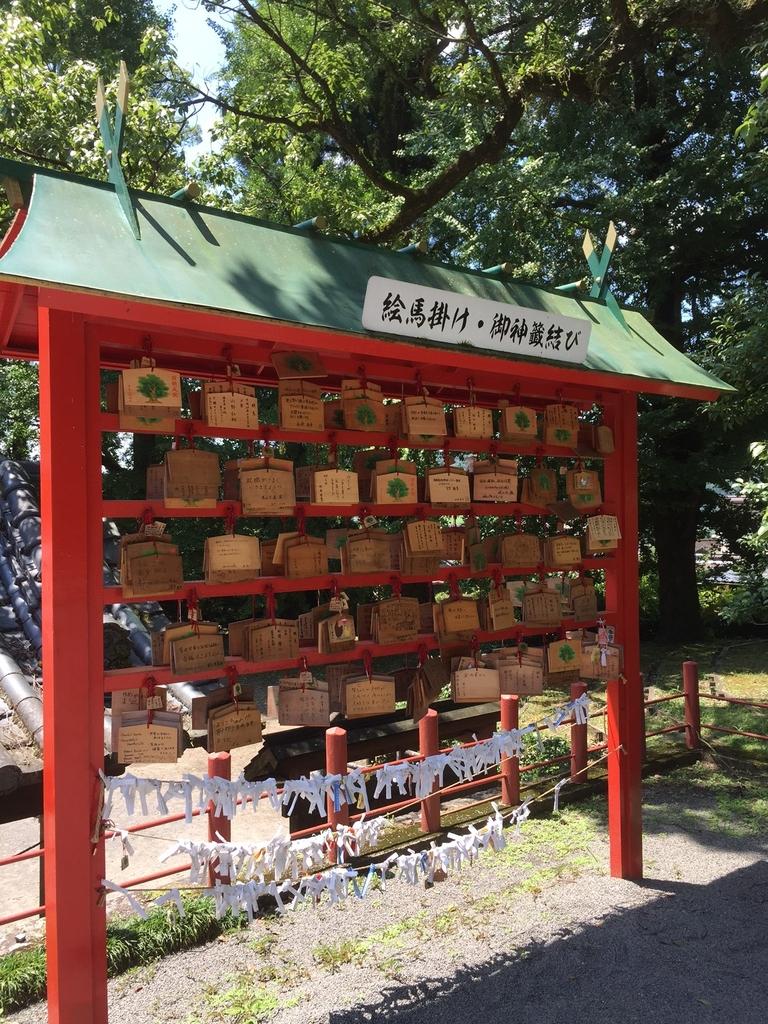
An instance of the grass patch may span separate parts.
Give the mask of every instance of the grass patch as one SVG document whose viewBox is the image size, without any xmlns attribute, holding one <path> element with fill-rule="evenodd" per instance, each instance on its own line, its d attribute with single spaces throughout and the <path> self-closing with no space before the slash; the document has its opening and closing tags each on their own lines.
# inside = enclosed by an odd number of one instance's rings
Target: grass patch
<svg viewBox="0 0 768 1024">
<path fill-rule="evenodd" d="M 41 946 L 10 953 L 0 959 L 0 1014 L 25 1006 L 45 997 L 46 962 L 45 949 Z"/>
<path fill-rule="evenodd" d="M 107 964 L 109 977 L 114 977 L 132 968 L 152 962 L 172 953 L 209 942 L 226 932 L 245 927 L 248 919 L 228 914 L 220 920 L 216 919 L 213 901 L 207 897 L 183 894 L 185 916 L 180 918 L 173 908 L 157 908 L 148 913 L 147 920 L 136 917 L 112 919 L 107 925 Z M 0 1015 L 21 1008 L 44 998 L 46 989 L 46 959 L 44 947 L 40 945 L 29 949 L 10 953 L 0 959 Z"/>
<path fill-rule="evenodd" d="M 223 991 L 210 989 L 205 998 L 206 1012 L 202 1019 L 208 1024 L 215 1021 L 226 1021 L 230 1024 L 262 1024 L 270 1019 L 277 1011 L 298 1005 L 301 1000 L 300 996 L 285 996 L 273 985 L 264 985 L 249 977 L 237 976 L 237 980 Z M 192 1021 L 201 1019 L 193 1017 Z"/>
<path fill-rule="evenodd" d="M 744 699 L 768 700 L 768 643 L 756 640 L 691 644 L 672 647 L 654 643 L 644 643 L 641 648 L 641 666 L 652 697 L 682 690 L 682 661 L 691 660 L 698 662 L 701 693 L 708 694 L 712 683 L 716 692 Z M 768 712 L 762 709 L 750 709 L 701 697 L 702 723 L 764 734 L 768 734 Z M 704 749 L 753 760 L 768 760 L 768 742 L 744 737 L 731 736 L 702 729 Z M 683 720 L 683 703 L 681 699 L 646 710 L 647 729 L 653 730 L 679 723 Z M 649 749 L 657 754 L 681 750 L 683 733 L 649 739 Z"/>
<path fill-rule="evenodd" d="M 724 769 L 713 763 L 703 761 L 667 775 L 648 780 L 646 792 L 646 804 L 653 808 L 657 820 L 668 821 L 670 825 L 682 825 L 696 831 L 707 831 L 715 835 L 742 839 L 768 836 L 768 772 L 748 768 L 741 770 L 737 766 Z M 662 804 L 654 801 L 656 785 L 662 785 L 668 794 L 670 786 L 680 787 L 682 798 L 671 803 Z"/>
</svg>

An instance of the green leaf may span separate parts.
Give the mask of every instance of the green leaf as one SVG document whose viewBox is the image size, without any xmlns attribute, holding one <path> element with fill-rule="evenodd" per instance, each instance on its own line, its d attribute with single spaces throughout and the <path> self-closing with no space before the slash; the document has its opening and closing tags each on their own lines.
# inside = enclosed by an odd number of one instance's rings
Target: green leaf
<svg viewBox="0 0 768 1024">
<path fill-rule="evenodd" d="M 157 402 L 168 395 L 169 391 L 168 385 L 162 378 L 155 374 L 148 374 L 138 378 L 137 391 L 150 402 Z"/>
<path fill-rule="evenodd" d="M 408 488 L 404 481 L 398 476 L 396 476 L 388 482 L 386 490 L 387 495 L 395 500 L 401 500 L 407 496 L 409 492 Z"/>
</svg>

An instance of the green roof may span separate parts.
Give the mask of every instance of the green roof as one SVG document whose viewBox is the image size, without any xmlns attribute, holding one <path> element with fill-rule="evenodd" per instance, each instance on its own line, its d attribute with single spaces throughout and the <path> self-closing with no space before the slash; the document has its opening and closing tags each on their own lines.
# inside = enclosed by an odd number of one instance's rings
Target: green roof
<svg viewBox="0 0 768 1024">
<path fill-rule="evenodd" d="M 378 276 L 593 321 L 586 361 L 574 369 L 619 375 L 638 391 L 646 390 L 643 382 L 665 382 L 670 390 L 713 392 L 734 390 L 671 346 L 637 310 L 623 311 L 630 330 L 625 331 L 603 303 L 455 267 L 361 243 L 329 237 L 142 192 L 131 191 L 142 237 L 135 239 L 111 184 L 62 175 L 0 159 L 0 174 L 33 182 L 27 219 L 19 235 L 0 262 L 0 280 L 7 279 L 262 318 L 368 336 L 360 321 L 368 278 Z M 411 339 L 410 344 L 429 344 Z"/>
</svg>

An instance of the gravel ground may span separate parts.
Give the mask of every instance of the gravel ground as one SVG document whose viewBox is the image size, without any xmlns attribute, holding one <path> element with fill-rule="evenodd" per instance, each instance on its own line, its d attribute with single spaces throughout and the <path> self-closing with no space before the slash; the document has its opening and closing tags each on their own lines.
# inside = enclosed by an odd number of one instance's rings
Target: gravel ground
<svg viewBox="0 0 768 1024">
<path fill-rule="evenodd" d="M 678 1021 L 764 1023 L 768 988 L 768 805 L 765 776 L 726 774 L 700 764 L 646 785 L 645 883 L 634 884 L 609 878 L 602 801 L 565 809 L 557 818 L 530 820 L 502 853 L 485 855 L 477 867 L 426 890 L 393 883 L 363 904 L 350 900 L 343 908 L 303 908 L 282 918 L 260 919 L 248 930 L 128 973 L 110 983 L 110 1024 L 211 1024 L 215 1022 L 297 1024 L 362 1024 L 382 1017 L 398 1024 L 424 1024 L 477 1018 L 485 1024 L 561 1024 L 565 1021 L 670 1023 Z M 39 1005 L 8 1017 L 15 1024 L 41 1024 L 47 1016 Z"/>
</svg>

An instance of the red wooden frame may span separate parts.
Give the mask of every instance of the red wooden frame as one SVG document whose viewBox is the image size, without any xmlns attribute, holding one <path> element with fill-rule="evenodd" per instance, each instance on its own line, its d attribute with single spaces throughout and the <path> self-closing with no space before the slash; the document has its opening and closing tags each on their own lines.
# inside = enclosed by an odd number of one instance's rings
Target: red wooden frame
<svg viewBox="0 0 768 1024">
<path fill-rule="evenodd" d="M 103 503 L 101 489 L 101 432 L 117 428 L 114 417 L 100 413 L 99 366 L 121 366 L 140 353 L 148 335 L 159 363 L 202 375 L 220 373 L 228 357 L 246 366 L 261 361 L 272 346 L 310 348 L 326 356 L 333 374 L 346 375 L 363 363 L 370 379 L 412 384 L 416 368 L 441 397 L 466 396 L 466 375 L 471 374 L 478 398 L 490 404 L 499 395 L 515 396 L 515 387 L 542 400 L 560 397 L 588 406 L 599 400 L 615 433 L 617 453 L 606 461 L 605 505 L 619 516 L 623 539 L 615 557 L 587 560 L 590 567 L 605 569 L 607 604 L 625 650 L 625 680 L 609 684 L 609 822 L 612 874 L 626 878 L 642 877 L 640 774 L 643 698 L 639 669 L 637 542 L 636 389 L 683 393 L 679 386 L 566 369 L 548 363 L 517 363 L 459 349 L 451 352 L 398 341 L 388 341 L 79 293 L 39 289 L 39 330 L 44 616 L 45 812 L 49 1021 L 53 1024 L 104 1024 L 107 1020 L 106 957 L 106 912 L 100 886 L 104 868 L 104 838 L 99 836 L 98 772 L 103 760 L 103 693 L 107 690 L 136 685 L 143 672 L 103 672 L 102 605 L 117 598 L 117 589 L 103 587 L 101 516 L 138 515 L 152 502 Z M 224 502 L 210 514 L 223 515 L 229 503 Z M 259 585 L 248 584 L 243 593 L 258 593 Z M 288 590 L 294 581 L 285 580 L 275 589 Z M 219 591 L 200 587 L 200 597 Z"/>
</svg>

